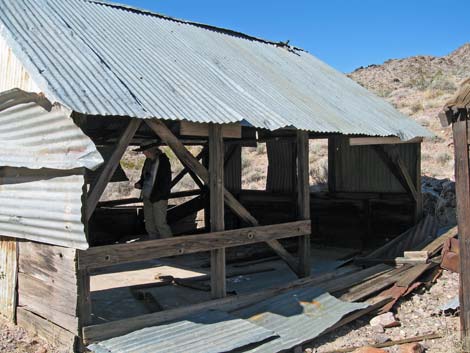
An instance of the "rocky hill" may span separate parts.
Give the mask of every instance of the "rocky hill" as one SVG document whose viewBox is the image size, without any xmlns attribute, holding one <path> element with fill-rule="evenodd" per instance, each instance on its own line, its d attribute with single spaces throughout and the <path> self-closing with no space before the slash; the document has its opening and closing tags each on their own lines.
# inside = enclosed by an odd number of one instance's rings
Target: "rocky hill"
<svg viewBox="0 0 470 353">
<path fill-rule="evenodd" d="M 402 112 L 410 116 L 434 132 L 436 137 L 425 141 L 423 145 L 423 155 L 422 170 L 425 175 L 438 178 L 453 178 L 453 161 L 452 138 L 450 129 L 442 129 L 437 118 L 438 113 L 445 103 L 456 90 L 461 82 L 470 76 L 470 44 L 467 43 L 444 57 L 426 56 L 417 56 L 401 59 L 391 59 L 380 65 L 370 65 L 366 67 L 360 67 L 348 75 L 363 86 L 386 99 Z"/>
</svg>

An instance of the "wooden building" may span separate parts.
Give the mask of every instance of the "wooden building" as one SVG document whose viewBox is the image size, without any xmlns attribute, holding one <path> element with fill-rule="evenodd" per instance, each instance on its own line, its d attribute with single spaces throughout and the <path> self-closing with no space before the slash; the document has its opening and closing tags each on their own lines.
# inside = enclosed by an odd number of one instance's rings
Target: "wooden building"
<svg viewBox="0 0 470 353">
<path fill-rule="evenodd" d="M 115 265 L 208 251 L 211 255 L 211 287 L 213 299 L 225 297 L 225 257 L 230 248 L 264 243 L 300 277 L 308 276 L 311 241 L 369 246 L 390 239 L 416 222 L 421 217 L 420 162 L 420 142 L 429 132 L 368 91 L 304 51 L 284 44 L 271 42 L 228 30 L 169 18 L 154 13 L 105 2 L 86 0 L 47 1 L 33 0 L 0 0 L 0 142 L 0 235 L 0 270 L 6 274 L 0 282 L 0 314 L 61 346 L 80 350 L 90 337 L 111 337 L 121 331 L 113 322 L 97 325 L 92 320 L 93 304 L 90 298 L 90 271 Z M 173 186 L 188 172 L 200 188 L 171 197 L 194 196 L 191 200 L 168 211 L 171 224 L 206 208 L 206 228 L 189 230 L 174 238 L 126 243 L 121 240 L 142 233 L 141 206 L 115 207 L 135 200 L 99 203 L 105 187 L 117 177 L 120 161 L 127 148 L 151 140 L 168 147 L 186 168 L 173 179 Z M 242 190 L 241 148 L 266 142 L 269 162 L 267 191 Z M 328 191 L 311 193 L 309 183 L 309 139 L 328 139 Z M 152 324 L 151 318 L 139 317 L 129 322 L 128 330 Z M 186 146 L 202 145 L 202 152 L 195 157 Z"/>
</svg>

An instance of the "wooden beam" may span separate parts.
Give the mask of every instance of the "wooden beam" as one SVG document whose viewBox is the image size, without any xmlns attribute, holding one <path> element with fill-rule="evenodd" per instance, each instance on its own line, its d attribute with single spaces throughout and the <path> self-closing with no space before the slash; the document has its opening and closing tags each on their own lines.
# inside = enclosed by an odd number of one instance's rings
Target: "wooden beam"
<svg viewBox="0 0 470 353">
<path fill-rule="evenodd" d="M 298 216 L 298 220 L 310 220 L 310 198 L 309 175 L 309 139 L 307 131 L 297 131 L 297 184 L 298 188 L 297 192 Z M 310 275 L 310 234 L 308 234 L 299 238 L 299 269 L 298 273 L 300 277 L 305 277 Z"/>
<path fill-rule="evenodd" d="M 173 187 L 181 181 L 186 174 L 190 172 L 189 167 L 188 169 L 185 165 L 184 167 L 178 175 L 174 177 L 172 181 L 171 182 L 171 188 Z M 203 156 L 206 151 L 206 146 L 203 147 L 203 148 L 195 158 L 199 161 Z M 203 185 L 200 182 L 199 178 L 197 178 L 197 183 L 195 179 L 195 181 L 200 188 L 202 188 Z"/>
<path fill-rule="evenodd" d="M 211 233 L 225 230 L 224 217 L 224 145 L 222 133 L 222 126 L 210 123 L 209 126 L 209 178 L 210 200 L 210 217 Z M 226 296 L 226 279 L 225 256 L 225 248 L 211 250 L 211 292 L 212 298 L 222 298 Z"/>
<path fill-rule="evenodd" d="M 354 138 L 350 138 L 349 141 L 350 146 L 376 145 L 394 144 L 417 143 L 421 143 L 423 140 L 423 138 L 419 137 L 408 140 L 402 140 L 397 137 L 358 137 Z"/>
<path fill-rule="evenodd" d="M 467 120 L 457 120 L 453 125 L 453 132 L 455 155 L 455 166 L 456 188 L 457 208 L 458 230 L 460 242 L 460 316 L 462 347 L 464 352 L 470 351 L 470 183 L 468 138 Z"/>
<path fill-rule="evenodd" d="M 160 138 L 164 142 L 170 147 L 183 164 L 193 171 L 205 184 L 209 184 L 209 174 L 207 169 L 199 163 L 177 138 L 166 126 L 163 122 L 155 119 L 146 119 L 145 121 L 149 126 Z M 229 191 L 225 189 L 224 194 L 225 205 L 231 209 L 233 213 L 242 219 L 246 223 L 253 226 L 257 226 L 258 222 Z M 280 257 L 284 260 L 293 271 L 297 273 L 297 262 L 295 258 L 285 250 L 283 246 L 276 240 L 270 240 L 266 242 L 275 252 Z"/>
<path fill-rule="evenodd" d="M 417 194 L 417 198 L 415 201 L 415 215 L 414 220 L 416 225 L 423 217 L 423 200 L 421 182 L 422 173 L 421 168 L 421 144 L 416 144 L 416 162 L 415 166 L 416 174 L 414 183 Z"/>
<path fill-rule="evenodd" d="M 184 121 L 180 121 L 180 136 L 201 136 L 206 137 L 210 135 L 210 124 L 206 123 L 196 123 Z M 240 139 L 242 136 L 242 131 L 240 123 L 221 124 L 223 138 L 233 138 Z"/>
<path fill-rule="evenodd" d="M 387 150 L 384 146 L 378 145 L 372 146 L 378 155 L 386 165 L 391 172 L 397 179 L 401 183 L 404 188 L 412 197 L 415 202 L 418 202 L 419 197 L 417 190 L 415 186 L 415 182 L 411 177 L 403 161 L 400 156 L 397 147 L 387 148 Z"/>
<path fill-rule="evenodd" d="M 94 247 L 84 251 L 79 251 L 79 269 L 94 268 L 100 268 L 118 264 L 129 263 L 150 260 L 159 258 L 207 251 L 215 249 L 224 248 L 269 241 L 269 240 L 293 237 L 305 235 L 311 232 L 311 222 L 308 220 L 281 224 L 253 227 L 209 233 L 145 241 L 126 244 L 117 244 Z"/>
<path fill-rule="evenodd" d="M 112 154 L 99 175 L 94 184 L 90 189 L 87 199 L 86 218 L 88 220 L 90 219 L 98 203 L 100 198 L 113 175 L 125 151 L 139 127 L 142 121 L 138 119 L 132 119 L 120 137 L 116 145 Z"/>
</svg>

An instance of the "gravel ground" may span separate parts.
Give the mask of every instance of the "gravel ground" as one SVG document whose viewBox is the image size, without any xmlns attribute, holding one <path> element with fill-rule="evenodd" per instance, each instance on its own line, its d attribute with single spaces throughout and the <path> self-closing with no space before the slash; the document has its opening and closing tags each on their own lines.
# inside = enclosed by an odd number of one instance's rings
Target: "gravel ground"
<svg viewBox="0 0 470 353">
<path fill-rule="evenodd" d="M 26 331 L 19 327 L 8 323 L 2 319 L 0 319 L 0 352 L 5 353 L 57 353 L 54 349 L 41 339 L 28 334 Z"/>
<path fill-rule="evenodd" d="M 333 333 L 324 336 L 313 342 L 307 352 L 323 353 L 333 351 L 337 349 L 381 343 L 388 340 L 396 340 L 436 333 L 443 334 L 443 339 L 431 340 L 422 343 L 428 353 L 459 353 L 459 317 L 439 313 L 439 308 L 458 294 L 458 274 L 444 271 L 442 275 L 430 289 L 422 287 L 409 296 L 400 300 L 393 311 L 397 320 L 401 323 L 400 327 L 386 329 L 382 332 L 378 332 L 368 323 L 372 317 L 364 317 L 352 323 L 341 328 Z M 391 353 L 398 353 L 400 348 L 396 346 L 384 349 Z"/>
</svg>

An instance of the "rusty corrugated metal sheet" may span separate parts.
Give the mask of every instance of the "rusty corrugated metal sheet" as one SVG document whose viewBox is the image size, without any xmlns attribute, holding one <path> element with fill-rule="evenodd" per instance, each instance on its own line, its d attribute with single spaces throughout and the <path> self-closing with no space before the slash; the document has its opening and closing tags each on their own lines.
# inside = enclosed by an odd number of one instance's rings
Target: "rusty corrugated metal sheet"
<svg viewBox="0 0 470 353">
<path fill-rule="evenodd" d="M 371 146 L 350 146 L 348 138 L 340 137 L 336 137 L 329 140 L 334 144 L 334 153 L 330 157 L 333 164 L 336 187 L 336 191 L 341 192 L 382 192 L 387 193 L 391 192 L 404 193 L 404 188 L 380 158 Z M 401 157 L 409 172 L 412 179 L 416 181 L 417 163 L 417 158 L 420 158 L 417 149 L 418 144 L 413 144 L 409 143 L 396 145 Z"/>
<path fill-rule="evenodd" d="M 0 236 L 0 316 L 2 316 L 10 321 L 14 321 L 16 313 L 16 287 L 18 271 L 17 258 L 17 243 L 16 239 Z"/>
<path fill-rule="evenodd" d="M 211 27 L 168 18 L 160 15 L 105 2 L 85 0 L 0 0 L 0 33 L 49 99 L 62 104 L 77 112 L 93 115 L 109 115 L 219 123 L 246 122 L 256 127 L 272 130 L 288 127 L 320 132 L 390 136 L 397 136 L 405 140 L 420 136 L 431 136 L 430 132 L 396 110 L 389 104 L 308 53 L 289 47 L 284 47 L 241 34 Z"/>
<path fill-rule="evenodd" d="M 14 88 L 18 88 L 30 92 L 39 92 L 39 89 L 20 61 L 16 57 L 8 46 L 4 39 L 0 35 L 0 92 L 6 91 Z"/>
<path fill-rule="evenodd" d="M 268 299 L 231 314 L 250 321 L 255 324 L 277 333 L 280 337 L 248 351 L 254 353 L 264 352 L 269 353 L 278 352 L 290 349 L 303 343 L 312 340 L 339 321 L 346 315 L 354 311 L 367 308 L 369 304 L 363 303 L 351 303 L 342 301 L 334 297 L 318 288 L 312 287 L 293 291 Z"/>
<path fill-rule="evenodd" d="M 94 353 L 184 353 L 188 352 L 209 353 L 229 352 L 276 336 L 274 332 L 270 331 L 244 320 L 238 319 L 224 312 L 211 310 L 184 318 L 176 322 L 143 329 L 123 336 L 110 339 L 87 347 Z"/>
<path fill-rule="evenodd" d="M 2 149 L 0 155 L 0 166 L 25 167 L 32 169 L 46 168 L 59 169 L 71 169 L 83 167 L 90 169 L 95 169 L 104 161 L 89 137 L 84 134 L 79 127 L 75 125 L 68 111 L 59 106 L 49 107 L 39 95 L 25 93 L 19 89 L 0 93 L 0 140 L 2 144 Z"/>
<path fill-rule="evenodd" d="M 83 200 L 85 188 L 84 168 L 65 171 L 46 169 L 31 170 L 33 169 L 2 167 L 0 171 L 0 234 L 13 237 L 84 250 L 88 248 L 88 244 L 82 219 Z"/>
</svg>

